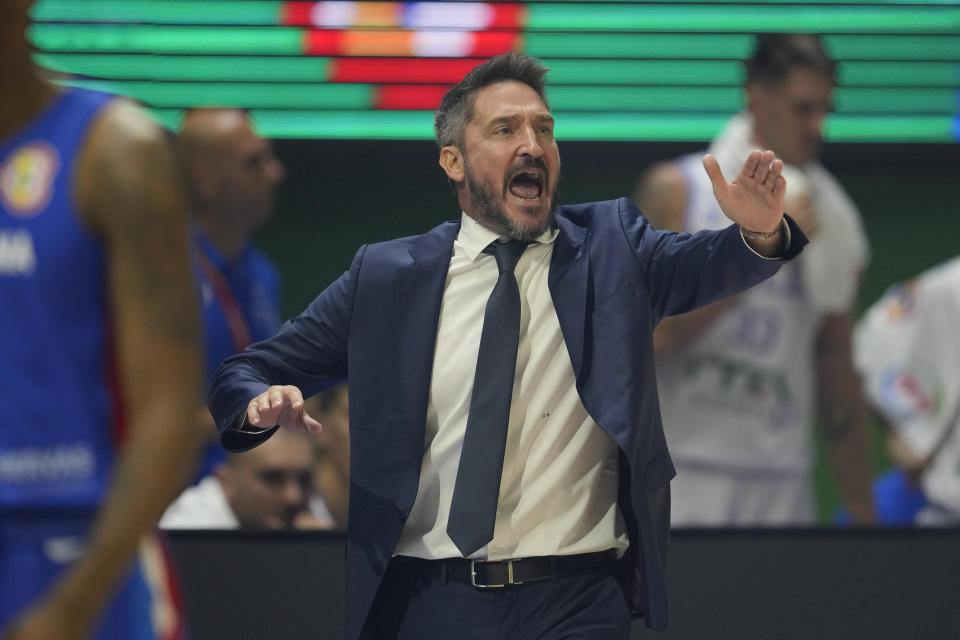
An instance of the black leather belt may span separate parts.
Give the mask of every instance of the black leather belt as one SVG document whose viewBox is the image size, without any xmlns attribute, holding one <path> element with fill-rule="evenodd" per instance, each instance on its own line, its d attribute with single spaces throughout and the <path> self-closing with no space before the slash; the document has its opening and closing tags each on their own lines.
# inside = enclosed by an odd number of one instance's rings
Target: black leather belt
<svg viewBox="0 0 960 640">
<path fill-rule="evenodd" d="M 404 556 L 396 556 L 393 561 L 405 568 L 429 575 L 444 582 L 464 583 L 479 588 L 496 588 L 595 572 L 613 572 L 616 555 L 613 550 L 565 556 L 545 556 L 498 561 L 479 561 L 457 558 L 438 560 L 428 560 Z"/>
</svg>

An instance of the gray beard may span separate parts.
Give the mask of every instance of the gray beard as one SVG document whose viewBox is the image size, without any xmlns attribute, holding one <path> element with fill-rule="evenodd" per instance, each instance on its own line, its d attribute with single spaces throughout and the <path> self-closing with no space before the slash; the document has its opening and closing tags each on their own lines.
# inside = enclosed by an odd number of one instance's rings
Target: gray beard
<svg viewBox="0 0 960 640">
<path fill-rule="evenodd" d="M 494 190 L 491 185 L 481 183 L 475 180 L 465 157 L 464 159 L 465 179 L 469 194 L 473 217 L 487 228 L 502 236 L 521 241 L 531 242 L 553 227 L 559 181 L 550 197 L 550 209 L 541 223 L 534 227 L 518 223 L 508 218 L 502 207 L 497 204 Z"/>
</svg>

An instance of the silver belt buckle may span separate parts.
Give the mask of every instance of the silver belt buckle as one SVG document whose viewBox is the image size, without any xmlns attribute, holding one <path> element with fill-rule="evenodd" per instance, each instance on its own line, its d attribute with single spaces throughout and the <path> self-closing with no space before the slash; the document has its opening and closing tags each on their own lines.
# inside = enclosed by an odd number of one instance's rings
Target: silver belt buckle
<svg viewBox="0 0 960 640">
<path fill-rule="evenodd" d="M 517 581 L 514 579 L 513 568 L 514 559 L 506 561 L 507 565 L 507 571 L 508 575 L 506 583 L 496 584 L 481 584 L 477 583 L 476 560 L 471 560 L 470 564 L 471 586 L 478 588 L 502 588 L 508 585 L 524 584 L 522 581 Z M 479 561 L 481 562 L 488 563 L 485 561 Z"/>
</svg>

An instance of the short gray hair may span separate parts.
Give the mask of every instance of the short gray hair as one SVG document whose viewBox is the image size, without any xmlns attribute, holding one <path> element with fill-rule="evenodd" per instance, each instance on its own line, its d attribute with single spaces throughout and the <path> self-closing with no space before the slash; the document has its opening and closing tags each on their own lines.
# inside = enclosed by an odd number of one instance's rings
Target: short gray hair
<svg viewBox="0 0 960 640">
<path fill-rule="evenodd" d="M 440 149 L 451 145 L 463 150 L 465 128 L 473 117 L 473 109 L 477 92 L 484 87 L 504 81 L 518 81 L 531 87 L 546 104 L 545 87 L 545 76 L 549 70 L 532 57 L 513 52 L 509 52 L 495 57 L 479 65 L 469 72 L 462 80 L 447 91 L 435 113 L 434 128 L 436 141 Z"/>
</svg>

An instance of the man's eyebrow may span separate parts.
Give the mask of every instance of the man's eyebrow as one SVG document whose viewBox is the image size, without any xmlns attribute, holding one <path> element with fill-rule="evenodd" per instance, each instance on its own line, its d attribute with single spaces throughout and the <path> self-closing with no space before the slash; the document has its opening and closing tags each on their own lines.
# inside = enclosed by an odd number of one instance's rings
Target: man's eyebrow
<svg viewBox="0 0 960 640">
<path fill-rule="evenodd" d="M 503 115 L 495 117 L 490 120 L 488 124 L 490 126 L 494 126 L 500 124 L 510 123 L 514 122 L 519 119 L 519 114 L 512 114 L 510 115 Z"/>
<path fill-rule="evenodd" d="M 509 115 L 503 115 L 492 118 L 488 123 L 488 126 L 494 126 L 500 124 L 506 124 L 515 122 L 521 118 L 521 114 L 511 114 Z M 534 120 L 541 122 L 549 122 L 553 123 L 554 121 L 552 114 L 545 112 L 534 115 Z"/>
</svg>

